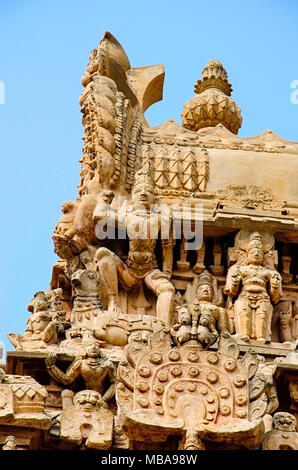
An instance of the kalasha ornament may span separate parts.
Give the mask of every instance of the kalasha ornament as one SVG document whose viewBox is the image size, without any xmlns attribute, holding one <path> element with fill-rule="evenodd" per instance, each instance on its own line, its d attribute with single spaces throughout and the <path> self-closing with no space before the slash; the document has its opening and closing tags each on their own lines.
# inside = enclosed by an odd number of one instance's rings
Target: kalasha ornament
<svg viewBox="0 0 298 470">
<path fill-rule="evenodd" d="M 201 79 L 197 81 L 194 91 L 198 94 L 184 105 L 181 117 L 183 126 L 188 129 L 193 131 L 197 131 L 203 128 L 210 127 L 214 127 L 219 124 L 224 125 L 231 133 L 237 134 L 242 123 L 241 110 L 231 97 L 232 87 L 227 78 L 227 73 L 221 63 L 217 60 L 210 60 L 203 71 Z"/>
</svg>

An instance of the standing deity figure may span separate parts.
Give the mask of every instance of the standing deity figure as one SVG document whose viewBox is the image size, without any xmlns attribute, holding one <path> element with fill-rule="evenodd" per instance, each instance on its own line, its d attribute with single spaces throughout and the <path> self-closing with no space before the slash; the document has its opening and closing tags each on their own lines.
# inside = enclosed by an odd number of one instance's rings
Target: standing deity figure
<svg viewBox="0 0 298 470">
<path fill-rule="evenodd" d="M 149 173 L 143 169 L 136 172 L 135 181 L 132 191 L 132 202 L 125 212 L 122 221 L 115 211 L 111 210 L 111 222 L 118 224 L 119 229 L 123 223 L 129 240 L 129 251 L 126 263 L 110 250 L 104 247 L 99 248 L 96 253 L 96 261 L 100 282 L 103 290 L 102 297 L 107 299 L 107 310 L 111 312 L 121 312 L 118 288 L 118 280 L 124 289 L 128 291 L 142 286 L 142 282 L 157 295 L 156 314 L 159 319 L 170 325 L 172 320 L 175 290 L 170 280 L 172 271 L 173 259 L 172 249 L 173 245 L 171 214 L 164 215 L 156 210 L 153 185 Z M 163 270 L 158 269 L 157 261 L 155 255 L 155 246 L 160 235 L 163 253 Z M 96 217 L 97 223 L 107 221 L 107 226 L 109 223 L 106 206 L 103 215 L 96 209 Z M 165 234 L 165 227 L 168 233 Z"/>
<path fill-rule="evenodd" d="M 238 296 L 233 306 L 234 312 L 234 318 L 236 334 L 244 341 L 248 341 L 252 338 L 264 343 L 271 341 L 271 325 L 273 310 L 273 304 L 275 304 L 280 300 L 282 293 L 281 289 L 282 279 L 279 273 L 274 269 L 270 269 L 264 266 L 264 250 L 261 235 L 257 232 L 250 234 L 247 250 L 246 263 L 233 265 L 229 270 L 227 276 L 225 291 L 231 299 Z"/>
</svg>

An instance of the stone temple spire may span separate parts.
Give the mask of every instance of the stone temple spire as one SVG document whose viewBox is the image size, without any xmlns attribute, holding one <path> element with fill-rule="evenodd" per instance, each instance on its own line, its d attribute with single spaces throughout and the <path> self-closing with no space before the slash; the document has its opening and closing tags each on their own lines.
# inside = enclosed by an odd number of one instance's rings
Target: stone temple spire
<svg viewBox="0 0 298 470">
<path fill-rule="evenodd" d="M 184 105 L 181 117 L 183 126 L 188 129 L 195 131 L 207 127 L 212 127 L 221 124 L 236 135 L 242 123 L 241 110 L 231 97 L 232 87 L 227 78 L 227 72 L 218 60 L 213 59 L 208 62 L 202 73 L 201 79 L 196 82 L 194 90 L 197 95 Z"/>
</svg>

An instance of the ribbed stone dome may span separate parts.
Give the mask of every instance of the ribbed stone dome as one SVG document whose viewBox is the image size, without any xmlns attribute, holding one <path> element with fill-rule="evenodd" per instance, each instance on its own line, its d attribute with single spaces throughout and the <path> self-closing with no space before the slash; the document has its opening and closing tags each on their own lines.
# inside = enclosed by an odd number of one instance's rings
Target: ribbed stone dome
<svg viewBox="0 0 298 470">
<path fill-rule="evenodd" d="M 181 117 L 183 126 L 188 129 L 195 131 L 207 127 L 214 127 L 219 124 L 223 125 L 236 135 L 242 123 L 241 110 L 231 97 L 232 87 L 227 78 L 227 72 L 219 61 L 213 59 L 207 64 L 202 73 L 201 79 L 197 81 L 194 91 L 198 94 L 184 105 Z"/>
</svg>

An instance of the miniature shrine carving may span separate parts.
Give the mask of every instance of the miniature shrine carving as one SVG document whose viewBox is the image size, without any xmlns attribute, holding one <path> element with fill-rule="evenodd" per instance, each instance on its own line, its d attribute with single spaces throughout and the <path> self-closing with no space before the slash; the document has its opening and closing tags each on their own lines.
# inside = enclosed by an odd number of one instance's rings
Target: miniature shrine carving
<svg viewBox="0 0 298 470">
<path fill-rule="evenodd" d="M 47 390 L 30 376 L 22 376 L 6 374 L 0 386 L 0 425 L 35 427 L 38 429 L 43 429 L 48 430 L 51 425 L 51 417 L 45 413 L 45 405 L 48 394 Z"/>
</svg>

